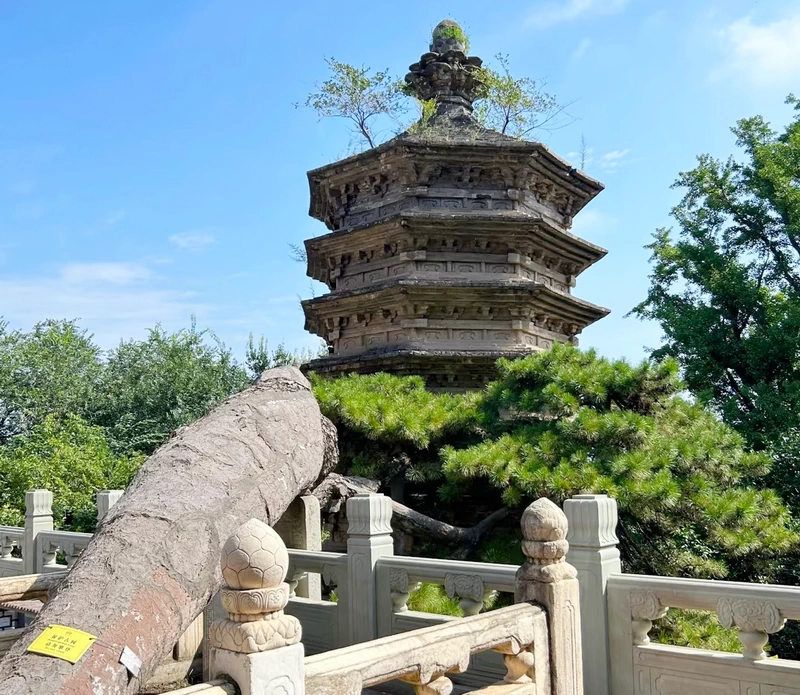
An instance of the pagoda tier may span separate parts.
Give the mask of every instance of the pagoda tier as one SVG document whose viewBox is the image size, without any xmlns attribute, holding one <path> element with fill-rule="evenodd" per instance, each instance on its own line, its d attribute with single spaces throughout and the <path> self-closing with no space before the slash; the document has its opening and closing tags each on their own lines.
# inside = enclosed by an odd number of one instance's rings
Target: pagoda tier
<svg viewBox="0 0 800 695">
<path fill-rule="evenodd" d="M 604 250 L 565 231 L 544 217 L 515 213 L 501 217 L 465 211 L 444 215 L 435 212 L 405 211 L 378 223 L 332 233 L 305 241 L 309 276 L 326 284 L 331 290 L 352 289 L 385 279 L 402 277 L 467 278 L 474 280 L 496 280 L 500 275 L 510 280 L 534 280 L 568 293 L 575 282 L 575 277 L 605 254 Z"/>
<path fill-rule="evenodd" d="M 493 365 L 499 357 L 514 357 L 549 348 L 555 342 L 575 342 L 581 330 L 608 312 L 571 295 L 577 276 L 607 252 L 569 232 L 573 218 L 604 186 L 573 167 L 541 144 L 512 138 L 480 126 L 472 116 L 472 101 L 477 93 L 480 59 L 465 56 L 462 47 L 436 35 L 429 52 L 412 68 L 406 80 L 422 99 L 436 98 L 436 112 L 422 133 L 403 134 L 376 148 L 310 172 L 311 215 L 324 222 L 331 232 L 306 241 L 308 275 L 326 284 L 331 291 L 324 296 L 302 302 L 308 330 L 326 339 L 331 354 L 308 364 L 310 370 L 332 375 L 381 371 L 422 375 L 432 387 L 460 390 L 479 387 L 494 375 Z"/>
</svg>

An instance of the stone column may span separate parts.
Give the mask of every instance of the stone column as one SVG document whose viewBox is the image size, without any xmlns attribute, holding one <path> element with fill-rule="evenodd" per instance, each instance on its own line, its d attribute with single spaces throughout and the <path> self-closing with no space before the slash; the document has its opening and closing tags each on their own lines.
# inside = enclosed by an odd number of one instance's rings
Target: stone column
<svg viewBox="0 0 800 695">
<path fill-rule="evenodd" d="M 569 524 L 567 538 L 569 545 L 567 560 L 576 569 L 580 592 L 581 631 L 584 643 L 591 644 L 591 649 L 583 650 L 583 676 L 587 695 L 610 695 L 610 681 L 608 615 L 606 591 L 609 575 L 622 573 L 616 530 L 618 517 L 616 500 L 605 495 L 575 495 L 564 502 L 564 511 Z"/>
<path fill-rule="evenodd" d="M 350 644 L 372 640 L 378 638 L 376 575 L 375 568 L 379 557 L 393 555 L 393 544 L 391 523 L 392 513 L 392 500 L 381 494 L 370 493 L 357 495 L 347 500 L 348 538 L 347 544 Z"/>
<path fill-rule="evenodd" d="M 583 695 L 579 590 L 575 568 L 565 562 L 568 546 L 566 539 L 568 524 L 564 512 L 550 500 L 542 498 L 528 506 L 522 517 L 523 551 L 527 559 L 517 572 L 516 585 L 516 602 L 534 602 L 542 606 L 547 612 L 550 650 L 551 695 Z"/>
<path fill-rule="evenodd" d="M 250 519 L 224 544 L 221 561 L 222 573 L 227 586 L 220 591 L 221 603 L 229 618 L 212 622 L 207 635 L 210 645 L 210 679 L 227 675 L 237 683 L 241 695 L 305 695 L 303 664 L 304 656 L 299 620 L 282 612 L 289 600 L 290 589 L 285 580 L 289 564 L 288 552 L 281 538 L 271 527 L 256 519 Z"/>
<path fill-rule="evenodd" d="M 97 493 L 96 497 L 97 515 L 97 522 L 100 523 L 106 515 L 111 507 L 120 499 L 124 491 L 122 490 L 104 490 Z"/>
<path fill-rule="evenodd" d="M 48 490 L 38 489 L 26 491 L 25 496 L 25 504 L 26 510 L 22 554 L 24 574 L 38 573 L 42 571 L 43 561 L 41 550 L 36 541 L 39 533 L 53 530 L 53 521 L 52 510 L 53 494 Z"/>
</svg>

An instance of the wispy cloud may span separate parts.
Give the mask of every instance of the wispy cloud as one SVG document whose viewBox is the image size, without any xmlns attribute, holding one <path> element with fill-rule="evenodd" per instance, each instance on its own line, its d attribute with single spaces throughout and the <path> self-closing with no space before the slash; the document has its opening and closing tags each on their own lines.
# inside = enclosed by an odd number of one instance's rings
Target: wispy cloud
<svg viewBox="0 0 800 695">
<path fill-rule="evenodd" d="M 712 80 L 727 77 L 743 78 L 752 84 L 771 84 L 791 82 L 800 78 L 800 12 L 798 13 L 770 23 L 760 25 L 755 23 L 751 17 L 745 17 L 733 22 L 722 29 L 718 33 L 726 54 L 725 64 L 711 73 Z"/>
<path fill-rule="evenodd" d="M 629 149 L 613 150 L 600 155 L 596 154 L 593 148 L 588 147 L 582 152 L 575 151 L 567 153 L 567 158 L 575 166 L 587 171 L 597 168 L 601 169 L 607 172 L 612 172 L 627 164 L 630 160 L 628 159 Z"/>
<path fill-rule="evenodd" d="M 3 299 L 3 316 L 14 325 L 28 328 L 35 323 L 46 318 L 79 318 L 82 325 L 94 333 L 100 345 L 105 348 L 113 347 L 121 338 L 141 335 L 145 329 L 159 322 L 169 325 L 184 325 L 192 314 L 208 313 L 213 308 L 191 292 L 181 291 L 165 287 L 148 266 L 137 262 L 76 262 L 57 267 L 54 272 L 14 277 L 5 275 L 0 280 L 0 295 Z"/>
<path fill-rule="evenodd" d="M 623 150 L 613 150 L 604 154 L 599 158 L 597 163 L 600 168 L 609 171 L 615 170 L 627 163 L 627 156 L 630 150 L 628 148 Z"/>
<path fill-rule="evenodd" d="M 592 42 L 590 38 L 584 38 L 578 45 L 571 55 L 571 59 L 573 62 L 577 62 L 581 60 L 586 54 Z"/>
<path fill-rule="evenodd" d="M 566 0 L 562 2 L 549 2 L 542 4 L 538 4 L 528 17 L 527 24 L 538 29 L 548 28 L 554 25 L 591 16 L 612 14 L 622 11 L 632 0 Z"/>
<path fill-rule="evenodd" d="M 122 222 L 127 216 L 127 212 L 123 209 L 118 209 L 120 210 L 115 210 L 108 213 L 103 220 L 103 224 L 107 227 L 114 227 Z"/>
<path fill-rule="evenodd" d="M 9 193 L 16 196 L 24 196 L 29 194 L 35 189 L 35 181 L 28 179 L 21 179 L 14 182 L 8 189 Z"/>
<path fill-rule="evenodd" d="M 94 285 L 99 284 L 128 285 L 149 279 L 153 275 L 149 268 L 141 264 L 120 262 L 91 262 L 87 263 L 70 263 L 61 267 L 59 272 L 60 280 L 69 285 Z"/>
<path fill-rule="evenodd" d="M 182 249 L 200 249 L 215 243 L 215 238 L 212 234 L 204 232 L 187 232 L 170 235 L 169 241 L 174 245 Z"/>
</svg>

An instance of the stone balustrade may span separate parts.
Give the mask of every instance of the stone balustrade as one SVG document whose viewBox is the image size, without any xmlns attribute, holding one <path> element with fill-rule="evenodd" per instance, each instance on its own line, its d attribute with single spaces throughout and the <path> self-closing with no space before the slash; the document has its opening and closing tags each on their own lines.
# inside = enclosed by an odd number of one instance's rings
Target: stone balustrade
<svg viewBox="0 0 800 695">
<path fill-rule="evenodd" d="M 411 683 L 417 695 L 439 695 L 452 692 L 453 684 L 446 674 L 467 672 L 472 655 L 494 649 L 504 655 L 507 667 L 503 682 L 522 685 L 535 682 L 530 674 L 537 674 L 541 678 L 548 673 L 547 618 L 541 608 L 524 603 L 495 611 L 372 641 L 365 645 L 357 645 L 308 658 L 305 663 L 305 684 L 307 691 L 320 695 L 359 695 L 364 687 L 373 687 L 395 679 Z M 536 693 L 549 692 L 549 683 L 541 682 L 527 692 Z"/>
</svg>

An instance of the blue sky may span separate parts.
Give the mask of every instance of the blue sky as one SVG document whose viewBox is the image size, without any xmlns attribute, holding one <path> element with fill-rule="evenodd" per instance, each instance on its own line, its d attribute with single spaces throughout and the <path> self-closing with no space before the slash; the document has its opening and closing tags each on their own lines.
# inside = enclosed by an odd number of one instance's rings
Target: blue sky
<svg viewBox="0 0 800 695">
<path fill-rule="evenodd" d="M 322 292 L 289 257 L 289 244 L 324 233 L 324 225 L 308 217 L 307 171 L 347 154 L 350 136 L 344 124 L 293 106 L 326 77 L 323 56 L 403 73 L 426 49 L 432 27 L 445 17 L 440 4 L 411 0 L 401 3 L 270 2 L 266 0 L 83 1 L 79 2 L 0 0 L 0 313 L 13 327 L 26 329 L 43 318 L 79 318 L 105 349 L 124 338 L 141 336 L 158 321 L 171 330 L 187 326 L 193 313 L 200 327 L 210 327 L 241 357 L 249 332 L 295 348 L 317 345 L 317 339 L 304 333 L 299 298 Z M 644 246 L 679 197 L 669 184 L 703 152 L 725 157 L 735 149 L 729 127 L 739 118 L 760 113 L 780 127 L 791 115 L 783 100 L 800 79 L 800 5 L 789 0 L 537 0 L 492 3 L 464 0 L 449 7 L 471 36 L 471 52 L 488 60 L 499 51 L 508 54 L 514 74 L 543 79 L 576 119 L 571 125 L 539 137 L 558 153 L 576 160 L 582 134 L 590 150 L 586 170 L 606 184 L 606 190 L 576 218 L 574 231 L 609 250 L 608 256 L 578 279 L 576 295 L 612 309 L 612 314 L 584 332 L 580 342 L 610 356 L 638 359 L 659 340 L 659 328 L 623 316 L 646 292 L 649 267 Z"/>
</svg>

